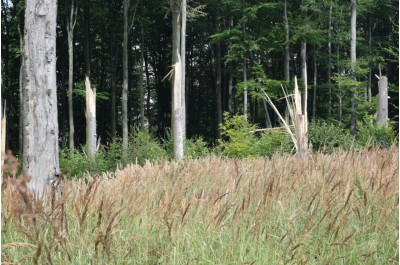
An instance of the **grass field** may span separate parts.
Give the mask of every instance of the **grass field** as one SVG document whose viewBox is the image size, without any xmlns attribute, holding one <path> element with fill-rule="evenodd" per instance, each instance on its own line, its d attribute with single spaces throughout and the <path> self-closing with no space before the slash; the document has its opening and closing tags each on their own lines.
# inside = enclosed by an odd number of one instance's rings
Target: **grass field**
<svg viewBox="0 0 400 265">
<path fill-rule="evenodd" d="M 49 200 L 44 208 L 28 197 L 22 180 L 5 179 L 2 188 L 2 264 L 350 264 L 398 264 L 399 253 L 398 192 L 399 159 L 397 146 L 386 150 L 365 150 L 357 152 L 340 152 L 330 155 L 315 153 L 307 164 L 292 156 L 275 156 L 270 159 L 231 160 L 212 157 L 180 162 L 161 162 L 143 166 L 133 165 L 114 174 L 95 177 L 90 175 L 81 180 L 62 180 L 62 199 Z"/>
</svg>

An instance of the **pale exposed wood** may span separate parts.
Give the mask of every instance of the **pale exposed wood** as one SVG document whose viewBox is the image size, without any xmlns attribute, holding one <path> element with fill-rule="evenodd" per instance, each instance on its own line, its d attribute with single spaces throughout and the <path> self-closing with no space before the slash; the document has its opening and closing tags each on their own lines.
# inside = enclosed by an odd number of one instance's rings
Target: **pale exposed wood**
<svg viewBox="0 0 400 265">
<path fill-rule="evenodd" d="M 24 44 L 23 57 L 24 55 L 24 65 L 23 96 L 24 100 L 23 111 L 23 169 L 27 175 L 31 177 L 28 187 L 32 190 L 37 197 L 41 197 L 46 187 L 50 181 L 54 181 L 60 173 L 59 164 L 59 149 L 57 105 L 56 58 L 56 28 L 57 2 L 52 0 L 33 1 L 29 0 L 25 2 L 25 21 Z"/>
<path fill-rule="evenodd" d="M 350 49 L 351 67 L 352 80 L 356 81 L 355 70 L 356 72 L 356 40 L 357 34 L 356 27 L 357 9 L 357 5 L 356 0 L 351 0 L 351 45 Z M 351 105 L 351 131 L 352 135 L 355 135 L 356 131 L 356 119 L 357 121 L 356 112 L 356 88 L 353 88 L 354 91 L 352 96 Z"/>
<path fill-rule="evenodd" d="M 383 125 L 387 124 L 388 118 L 388 78 L 385 76 L 380 76 L 378 83 L 379 93 L 379 97 L 377 111 L 377 123 L 381 125 Z"/>
<path fill-rule="evenodd" d="M 88 77 L 87 76 L 85 80 L 86 94 L 86 140 L 88 151 L 88 156 L 90 157 L 94 157 L 96 153 L 96 141 L 97 137 L 96 132 L 96 92 L 91 88 L 90 81 Z"/>
</svg>

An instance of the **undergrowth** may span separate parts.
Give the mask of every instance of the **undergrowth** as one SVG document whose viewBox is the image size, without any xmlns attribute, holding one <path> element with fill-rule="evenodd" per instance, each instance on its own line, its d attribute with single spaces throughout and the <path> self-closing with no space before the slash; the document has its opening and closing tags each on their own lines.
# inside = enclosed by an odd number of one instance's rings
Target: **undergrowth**
<svg viewBox="0 0 400 265">
<path fill-rule="evenodd" d="M 2 184 L 2 264 L 396 264 L 399 258 L 398 247 L 398 185 L 399 163 L 398 148 L 394 146 L 388 149 L 375 149 L 346 152 L 336 152 L 332 154 L 314 153 L 308 164 L 291 155 L 274 155 L 269 159 L 258 158 L 246 159 L 226 159 L 213 156 L 180 162 L 159 161 L 142 165 L 132 164 L 114 174 L 93 175 L 80 179 L 61 179 L 61 197 L 50 193 L 43 202 L 35 201 L 28 193 L 26 187 L 27 177 L 15 175 L 5 178 Z"/>
</svg>

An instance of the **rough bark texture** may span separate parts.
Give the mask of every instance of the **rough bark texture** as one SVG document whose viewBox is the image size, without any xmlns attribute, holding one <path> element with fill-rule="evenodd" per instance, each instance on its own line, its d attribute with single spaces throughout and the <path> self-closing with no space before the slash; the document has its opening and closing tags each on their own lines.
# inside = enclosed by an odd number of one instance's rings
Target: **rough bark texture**
<svg viewBox="0 0 400 265">
<path fill-rule="evenodd" d="M 356 63 L 356 18 L 357 14 L 356 7 L 356 0 L 351 0 L 351 45 L 350 49 L 351 65 L 351 74 L 354 81 L 356 81 L 355 71 Z M 351 104 L 351 131 L 352 135 L 355 135 L 356 131 L 356 101 L 355 103 L 356 97 L 356 88 L 353 88 L 353 92 Z"/>
<path fill-rule="evenodd" d="M 96 153 L 96 141 L 97 137 L 96 132 L 96 92 L 92 90 L 89 79 L 87 76 L 85 80 L 86 94 L 86 140 L 88 151 L 88 156 L 90 157 L 94 157 Z"/>
<path fill-rule="evenodd" d="M 377 119 L 377 123 L 381 125 L 383 125 L 387 123 L 388 119 L 388 80 L 386 76 L 381 76 L 378 83 L 379 91 L 379 95 L 378 108 L 377 113 L 378 111 Z"/>
<path fill-rule="evenodd" d="M 184 155 L 184 139 L 183 130 L 182 93 L 182 67 L 180 51 L 180 36 L 181 32 L 180 15 L 180 0 L 172 0 L 172 31 L 173 35 L 172 37 L 173 41 L 172 50 L 172 64 L 174 68 L 173 80 L 172 99 L 172 115 L 171 120 L 173 135 L 173 151 L 175 160 L 181 160 Z"/>
<path fill-rule="evenodd" d="M 124 0 L 123 3 L 124 15 L 123 38 L 123 73 L 122 96 L 122 145 L 125 150 L 128 146 L 128 12 L 130 0 Z"/>
<path fill-rule="evenodd" d="M 57 1 L 51 0 L 35 1 L 27 0 L 25 7 L 25 23 L 24 46 L 23 54 L 24 58 L 24 85 L 23 96 L 24 100 L 23 111 L 24 118 L 23 131 L 23 171 L 32 178 L 28 185 L 37 197 L 41 197 L 50 180 L 55 180 L 60 173 L 59 165 L 58 124 L 57 116 L 56 51 L 56 25 Z"/>
</svg>

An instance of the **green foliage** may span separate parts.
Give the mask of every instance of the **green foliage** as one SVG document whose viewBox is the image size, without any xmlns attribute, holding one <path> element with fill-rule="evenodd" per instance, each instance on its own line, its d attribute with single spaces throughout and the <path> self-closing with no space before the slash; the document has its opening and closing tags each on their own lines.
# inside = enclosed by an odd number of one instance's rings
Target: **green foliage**
<svg viewBox="0 0 400 265">
<path fill-rule="evenodd" d="M 363 123 L 359 122 L 357 130 L 358 129 L 356 137 L 356 142 L 357 146 L 362 147 L 390 147 L 396 139 L 395 133 L 391 125 L 372 125 L 367 123 Z"/>
<path fill-rule="evenodd" d="M 327 121 L 321 120 L 315 120 L 309 124 L 309 140 L 314 151 L 333 152 L 334 150 L 339 148 L 344 150 L 349 149 L 353 141 L 349 131 L 344 129 L 341 124 L 328 123 Z"/>
<path fill-rule="evenodd" d="M 218 141 L 222 149 L 222 154 L 229 157 L 246 157 L 254 154 L 253 149 L 257 139 L 252 131 L 254 131 L 256 127 L 248 122 L 244 116 L 236 115 L 229 119 L 229 113 L 224 113 L 224 123 L 220 127 L 222 136 L 226 139 Z"/>
<path fill-rule="evenodd" d="M 208 149 L 207 144 L 202 137 L 195 137 L 197 138 L 187 139 L 185 141 L 185 157 L 190 158 L 198 158 L 209 155 L 210 154 L 210 150 Z"/>
<path fill-rule="evenodd" d="M 271 157 L 276 153 L 280 154 L 285 153 L 290 153 L 294 150 L 294 146 L 292 141 L 290 137 L 287 133 L 279 131 L 276 131 L 268 133 L 263 133 L 255 146 L 255 152 L 258 156 Z"/>
</svg>

